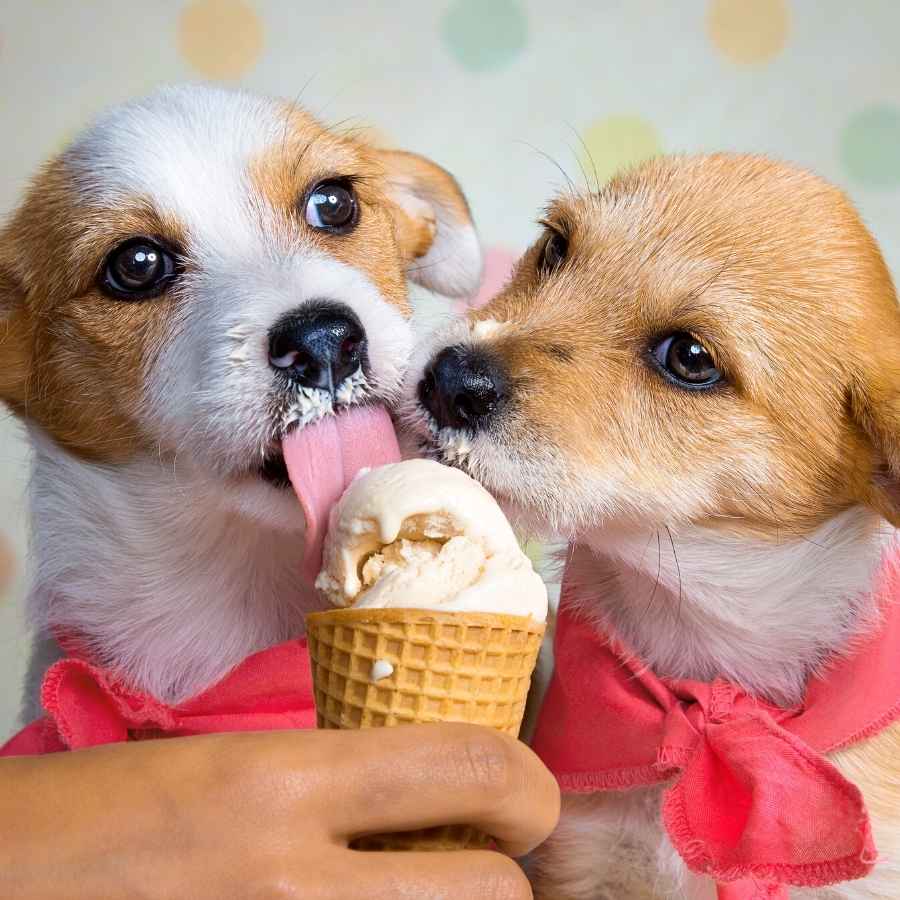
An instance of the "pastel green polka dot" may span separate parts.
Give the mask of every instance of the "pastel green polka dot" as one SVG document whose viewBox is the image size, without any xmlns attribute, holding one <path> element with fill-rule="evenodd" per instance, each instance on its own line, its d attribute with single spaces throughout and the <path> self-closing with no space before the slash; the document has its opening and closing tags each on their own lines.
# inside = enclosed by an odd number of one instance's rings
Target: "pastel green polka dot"
<svg viewBox="0 0 900 900">
<path fill-rule="evenodd" d="M 535 569 L 539 569 L 545 560 L 546 554 L 544 545 L 533 540 L 529 540 L 522 543 L 523 552 L 529 557 Z"/>
<path fill-rule="evenodd" d="M 626 115 L 615 115 L 597 121 L 588 127 L 583 136 L 585 147 L 582 153 L 582 164 L 589 178 L 593 179 L 595 172 L 601 186 L 615 174 L 642 161 L 662 153 L 661 140 L 652 124 L 636 116 Z"/>
<path fill-rule="evenodd" d="M 445 14 L 441 28 L 442 37 L 449 51 L 463 67 L 475 73 L 498 69 L 510 63 L 526 47 L 528 32 L 528 21 L 521 4 L 515 0 L 455 0 Z"/>
<path fill-rule="evenodd" d="M 849 176 L 861 184 L 875 188 L 891 188 L 900 184 L 900 110 L 887 104 L 870 106 L 853 115 L 842 131 L 840 142 L 840 152 L 842 163 Z"/>
</svg>

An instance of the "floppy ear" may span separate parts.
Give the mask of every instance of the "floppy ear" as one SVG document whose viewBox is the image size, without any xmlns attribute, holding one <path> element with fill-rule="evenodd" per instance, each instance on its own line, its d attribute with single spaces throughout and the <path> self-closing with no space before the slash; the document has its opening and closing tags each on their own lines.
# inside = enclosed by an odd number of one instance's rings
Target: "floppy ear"
<svg viewBox="0 0 900 900">
<path fill-rule="evenodd" d="M 377 154 L 384 169 L 388 196 L 392 201 L 396 235 L 407 264 L 407 274 L 412 281 L 446 296 L 463 297 L 473 295 L 479 286 L 482 269 L 482 253 L 466 199 L 454 178 L 435 163 L 415 154 L 396 150 L 378 150 Z"/>
<path fill-rule="evenodd" d="M 0 260 L 0 401 L 5 401 L 16 411 L 25 404 L 25 391 L 28 378 L 29 358 L 24 300 L 24 292 L 16 279 Z"/>
<path fill-rule="evenodd" d="M 886 360 L 882 356 L 882 363 L 866 385 L 859 385 L 851 390 L 851 408 L 857 421 L 872 443 L 876 456 L 876 464 L 872 476 L 870 503 L 893 525 L 900 528 L 900 339 L 894 342 L 896 352 L 890 354 Z"/>
</svg>

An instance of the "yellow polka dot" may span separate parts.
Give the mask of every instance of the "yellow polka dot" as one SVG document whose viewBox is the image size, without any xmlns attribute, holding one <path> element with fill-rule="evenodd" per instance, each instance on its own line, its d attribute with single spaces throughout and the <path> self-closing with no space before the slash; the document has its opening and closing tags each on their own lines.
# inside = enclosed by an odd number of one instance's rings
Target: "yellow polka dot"
<svg viewBox="0 0 900 900">
<path fill-rule="evenodd" d="M 212 79 L 231 79 L 240 77 L 256 64 L 260 57 L 264 46 L 264 34 L 261 19 L 249 4 L 240 0 L 195 0 L 186 6 L 180 17 L 178 31 L 178 42 L 181 55 L 199 74 Z"/>
<path fill-rule="evenodd" d="M 786 43 L 790 22 L 790 16 L 787 0 L 711 0 L 706 18 L 709 37 L 714 46 L 731 61 L 738 64 L 755 64 L 767 61 L 779 53 Z"/>
<path fill-rule="evenodd" d="M 636 116 L 616 115 L 599 120 L 587 128 L 583 135 L 585 147 L 582 164 L 588 177 L 593 180 L 595 172 L 600 187 L 615 174 L 644 160 L 662 153 L 662 147 L 657 133 L 652 124 Z"/>
</svg>

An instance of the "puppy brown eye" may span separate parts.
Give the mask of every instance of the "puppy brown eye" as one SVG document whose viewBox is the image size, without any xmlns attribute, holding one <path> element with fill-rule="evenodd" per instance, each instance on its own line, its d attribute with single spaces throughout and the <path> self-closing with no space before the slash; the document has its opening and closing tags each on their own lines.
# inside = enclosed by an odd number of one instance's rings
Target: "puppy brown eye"
<svg viewBox="0 0 900 900">
<path fill-rule="evenodd" d="M 357 201 L 351 185 L 344 182 L 323 182 L 315 187 L 306 199 L 305 220 L 313 228 L 335 232 L 344 232 L 351 229 L 356 223 L 358 212 Z"/>
<path fill-rule="evenodd" d="M 160 294 L 176 273 L 176 264 L 173 256 L 154 241 L 144 238 L 135 238 L 121 244 L 111 252 L 107 258 L 101 284 L 107 292 L 120 299 L 132 300 L 149 298 Z"/>
<path fill-rule="evenodd" d="M 694 389 L 710 387 L 722 379 L 722 373 L 716 366 L 710 353 L 699 340 L 692 335 L 685 332 L 677 332 L 659 341 L 651 350 L 651 357 L 663 374 L 671 381 L 681 386 Z"/>
<path fill-rule="evenodd" d="M 569 245 L 567 237 L 557 231 L 550 231 L 545 242 L 539 261 L 540 271 L 544 274 L 550 274 L 557 270 L 565 260 L 568 253 Z"/>
</svg>

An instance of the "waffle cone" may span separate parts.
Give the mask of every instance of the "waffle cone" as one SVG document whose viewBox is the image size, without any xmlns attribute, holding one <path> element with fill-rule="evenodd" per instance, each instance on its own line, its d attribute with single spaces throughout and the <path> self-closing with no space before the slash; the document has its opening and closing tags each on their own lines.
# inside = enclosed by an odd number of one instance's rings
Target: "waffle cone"
<svg viewBox="0 0 900 900">
<path fill-rule="evenodd" d="M 468 612 L 440 612 L 412 609 L 335 609 L 308 615 L 307 631 L 319 728 L 350 729 L 436 722 L 460 722 L 485 725 L 517 737 L 522 722 L 531 679 L 546 626 L 526 616 Z M 356 842 L 358 849 L 443 850 L 486 846 L 490 839 L 472 827 L 456 825 L 401 834 L 369 836 Z M 384 660 L 393 668 L 389 675 L 373 681 L 373 663 Z"/>
</svg>

